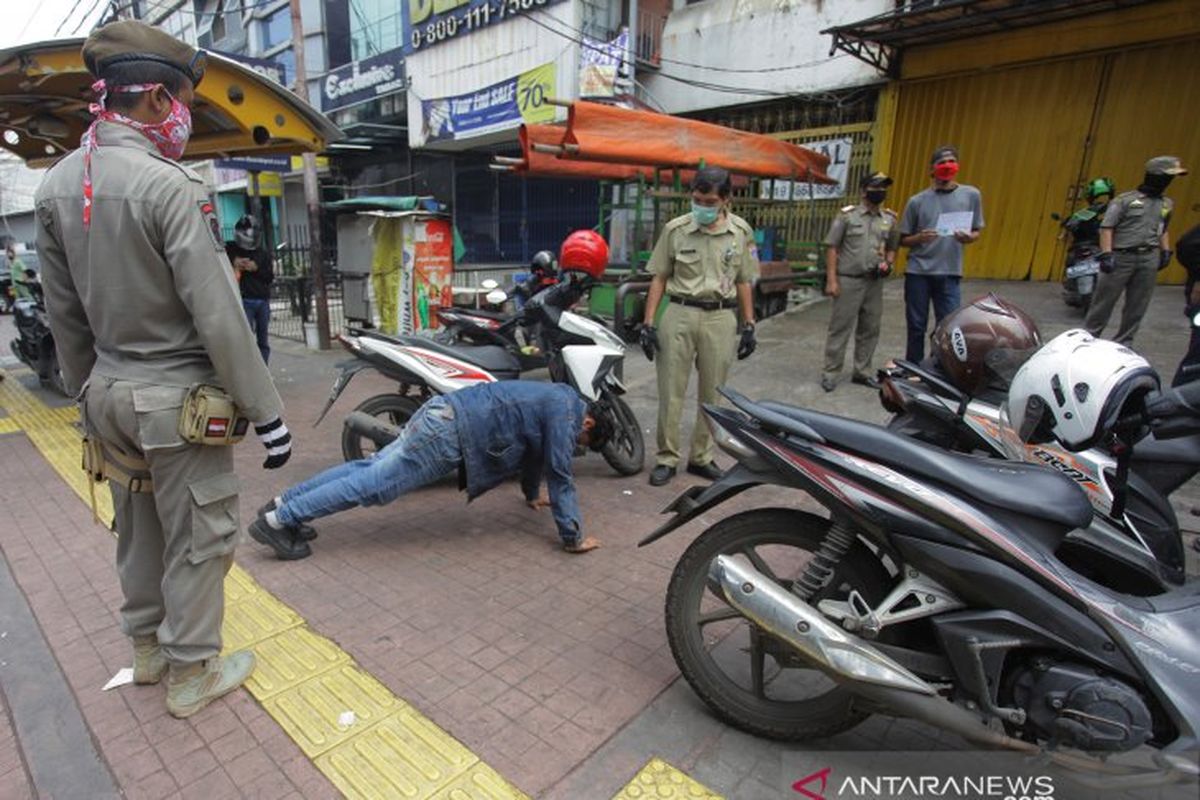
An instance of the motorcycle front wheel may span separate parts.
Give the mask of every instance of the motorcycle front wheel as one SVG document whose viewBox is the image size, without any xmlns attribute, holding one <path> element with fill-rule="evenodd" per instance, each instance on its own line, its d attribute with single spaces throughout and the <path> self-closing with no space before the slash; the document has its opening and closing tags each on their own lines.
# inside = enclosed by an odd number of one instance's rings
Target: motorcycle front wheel
<svg viewBox="0 0 1200 800">
<path fill-rule="evenodd" d="M 402 428 L 419 408 L 420 403 L 411 398 L 396 394 L 386 394 L 372 397 L 358 405 L 354 410 L 383 420 L 392 425 Z M 354 461 L 371 455 L 379 449 L 371 439 L 363 436 L 344 424 L 342 434 L 342 450 L 345 461 Z"/>
<path fill-rule="evenodd" d="M 640 473 L 644 466 L 644 441 L 641 428 L 632 410 L 622 398 L 609 394 L 606 398 L 606 403 L 613 426 L 613 435 L 609 442 L 601 449 L 601 454 L 609 465 L 621 476 L 631 476 Z"/>
<path fill-rule="evenodd" d="M 666 628 L 670 648 L 681 673 L 701 699 L 724 721 L 754 735 L 780 740 L 795 741 L 829 737 L 852 728 L 870 715 L 856 706 L 854 694 L 825 675 L 784 642 L 764 632 L 728 604 L 708 578 L 709 565 L 720 554 L 743 559 L 789 591 L 831 526 L 828 519 L 789 509 L 771 508 L 744 512 L 723 520 L 702 533 L 687 549 L 675 567 L 666 596 Z M 853 588 L 873 607 L 884 597 L 893 581 L 877 558 L 859 542 L 840 561 L 826 588 L 808 601 L 814 606 L 822 599 L 845 599 Z"/>
</svg>

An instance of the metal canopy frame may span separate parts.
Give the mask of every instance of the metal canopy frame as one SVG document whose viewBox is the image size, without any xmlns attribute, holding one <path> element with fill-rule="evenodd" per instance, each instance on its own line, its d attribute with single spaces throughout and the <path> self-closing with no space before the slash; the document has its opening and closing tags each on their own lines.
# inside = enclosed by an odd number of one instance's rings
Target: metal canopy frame
<svg viewBox="0 0 1200 800">
<path fill-rule="evenodd" d="M 840 50 L 861 60 L 891 77 L 898 77 L 899 56 L 906 47 L 935 44 L 1085 16 L 1091 14 L 1145 4 L 1155 0 L 909 0 L 890 12 L 856 22 L 829 28 L 820 32 L 832 36 L 830 55 Z"/>
</svg>

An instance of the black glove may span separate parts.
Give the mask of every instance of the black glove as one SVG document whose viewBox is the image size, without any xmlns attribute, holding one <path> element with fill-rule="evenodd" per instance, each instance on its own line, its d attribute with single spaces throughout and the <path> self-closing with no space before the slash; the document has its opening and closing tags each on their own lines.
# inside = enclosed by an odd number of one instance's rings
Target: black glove
<svg viewBox="0 0 1200 800">
<path fill-rule="evenodd" d="M 737 350 L 737 360 L 743 360 L 748 357 L 755 351 L 757 343 L 755 333 L 755 327 L 753 323 L 745 323 L 742 327 L 740 338 Z"/>
<path fill-rule="evenodd" d="M 275 469 L 281 467 L 289 460 L 291 453 L 291 435 L 281 418 L 277 417 L 267 422 L 255 425 L 255 431 L 267 451 L 268 455 L 262 466 L 266 469 Z"/>
<path fill-rule="evenodd" d="M 1102 252 L 1097 255 L 1097 260 L 1101 272 L 1106 274 L 1112 272 L 1114 265 L 1114 254 L 1111 252 Z"/>
<path fill-rule="evenodd" d="M 649 325 L 642 325 L 639 332 L 639 341 L 645 355 L 649 361 L 653 361 L 659 346 L 656 327 Z"/>
<path fill-rule="evenodd" d="M 1173 251 L 1169 249 L 1161 249 L 1159 259 L 1158 270 L 1165 269 L 1171 262 L 1173 255 Z"/>
</svg>

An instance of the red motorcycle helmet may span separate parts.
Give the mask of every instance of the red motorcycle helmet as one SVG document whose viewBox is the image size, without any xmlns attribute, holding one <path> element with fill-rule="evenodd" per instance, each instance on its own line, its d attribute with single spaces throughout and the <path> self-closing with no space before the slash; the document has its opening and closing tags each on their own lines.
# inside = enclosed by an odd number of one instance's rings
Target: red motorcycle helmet
<svg viewBox="0 0 1200 800">
<path fill-rule="evenodd" d="M 594 279 L 600 279 L 607 268 L 609 257 L 609 249 L 605 239 L 593 230 L 578 230 L 568 235 L 561 245 L 559 257 L 559 270 L 563 272 L 572 271 L 582 272 Z"/>
</svg>

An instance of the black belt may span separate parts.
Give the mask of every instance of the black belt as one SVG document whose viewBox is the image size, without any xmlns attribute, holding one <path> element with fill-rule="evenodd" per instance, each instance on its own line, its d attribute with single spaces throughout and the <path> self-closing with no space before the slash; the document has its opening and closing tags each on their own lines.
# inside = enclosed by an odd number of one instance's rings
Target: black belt
<svg viewBox="0 0 1200 800">
<path fill-rule="evenodd" d="M 1122 248 L 1114 248 L 1114 252 L 1125 253 L 1146 253 L 1158 250 L 1158 246 L 1143 245 L 1141 246 Z"/>
<path fill-rule="evenodd" d="M 737 304 L 737 300 L 702 300 L 694 299 L 673 295 L 669 295 L 669 302 L 679 304 L 688 307 L 693 307 L 702 309 L 708 311 L 713 311 L 736 308 Z"/>
</svg>

